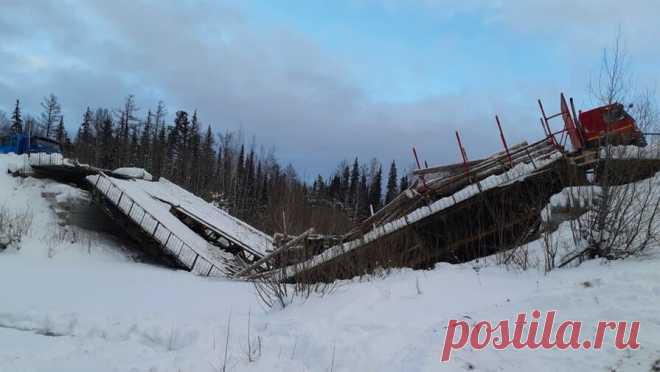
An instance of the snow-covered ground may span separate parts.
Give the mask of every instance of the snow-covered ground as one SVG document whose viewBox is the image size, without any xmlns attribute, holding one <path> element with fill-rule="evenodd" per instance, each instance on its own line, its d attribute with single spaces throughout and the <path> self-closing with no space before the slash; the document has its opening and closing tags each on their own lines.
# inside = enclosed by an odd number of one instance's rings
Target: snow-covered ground
<svg viewBox="0 0 660 372">
<path fill-rule="evenodd" d="M 27 210 L 34 216 L 30 231 L 18 249 L 8 249 L 0 254 L 0 371 L 222 371 L 226 360 L 226 371 L 523 371 L 649 371 L 660 356 L 660 253 L 655 247 L 644 257 L 612 262 L 593 260 L 576 267 L 558 269 L 546 275 L 540 270 L 517 271 L 494 265 L 483 265 L 487 260 L 460 265 L 439 264 L 431 271 L 400 270 L 382 278 L 340 282 L 331 294 L 301 299 L 284 309 L 264 310 L 249 283 L 202 277 L 136 262 L 103 234 L 91 235 L 85 242 L 56 239 L 55 249 L 50 239 L 74 228 L 61 223 L 53 201 L 41 196 L 45 190 L 63 189 L 60 199 L 78 198 L 77 191 L 42 180 L 10 178 L 5 169 L 14 158 L 0 155 L 0 207 L 19 212 Z M 558 320 L 574 319 L 583 321 L 588 329 L 599 320 L 640 320 L 639 350 L 618 351 L 607 342 L 602 350 L 472 350 L 468 348 L 453 352 L 450 363 L 439 362 L 447 324 L 450 319 L 499 321 L 533 309 L 558 310 Z"/>
<path fill-rule="evenodd" d="M 0 155 L 0 212 L 4 210 L 11 216 L 28 217 L 30 228 L 28 233 L 23 237 L 18 255 L 39 258 L 51 258 L 55 260 L 62 260 L 121 261 L 133 260 L 130 253 L 122 243 L 110 235 L 84 229 L 67 224 L 61 217 L 63 210 L 70 209 L 75 202 L 88 203 L 86 193 L 74 187 L 47 180 L 31 178 L 13 178 L 6 171 L 24 167 L 27 162 L 25 156 L 7 155 Z"/>
</svg>

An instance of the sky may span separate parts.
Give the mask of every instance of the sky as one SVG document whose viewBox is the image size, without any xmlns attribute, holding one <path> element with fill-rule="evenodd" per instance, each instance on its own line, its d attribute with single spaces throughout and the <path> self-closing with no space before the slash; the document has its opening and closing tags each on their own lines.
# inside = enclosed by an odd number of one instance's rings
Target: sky
<svg viewBox="0 0 660 372">
<path fill-rule="evenodd" d="M 0 110 L 9 111 L 18 97 L 27 112 L 38 116 L 41 99 L 52 92 L 60 98 L 67 127 L 75 132 L 86 106 L 118 108 L 129 94 L 135 95 L 142 116 L 161 99 L 168 108 L 170 122 L 176 110 L 198 110 L 201 121 L 216 131 L 239 130 L 266 147 L 274 147 L 279 161 L 293 164 L 304 179 L 330 174 L 341 160 L 378 158 L 386 164 L 395 159 L 401 168 L 413 167 L 412 146 L 428 164 L 445 164 L 460 161 L 454 133 L 458 129 L 470 158 L 478 158 L 503 149 L 493 115 L 499 114 L 509 144 L 537 140 L 542 136 L 536 99 L 541 98 L 549 111 L 558 111 L 560 91 L 575 97 L 579 109 L 595 105 L 587 87 L 590 80 L 597 78 L 603 48 L 611 47 L 618 34 L 627 53 L 630 90 L 654 90 L 660 83 L 660 2 L 656 0 L 509 0 L 505 1 L 387 0 L 286 1 L 246 0 L 187 1 L 71 0 L 30 2 L 18 0 L 0 0 Z"/>
</svg>

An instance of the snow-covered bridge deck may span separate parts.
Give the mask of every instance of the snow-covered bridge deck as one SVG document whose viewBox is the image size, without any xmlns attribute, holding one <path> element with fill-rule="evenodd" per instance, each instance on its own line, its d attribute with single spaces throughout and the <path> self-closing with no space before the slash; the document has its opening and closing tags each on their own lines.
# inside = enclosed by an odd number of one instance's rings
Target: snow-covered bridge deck
<svg viewBox="0 0 660 372">
<path fill-rule="evenodd" d="M 342 278 L 348 278 L 363 273 L 366 269 L 367 265 L 353 265 L 346 262 L 359 262 L 359 256 L 368 250 L 377 251 L 381 248 L 378 243 L 396 235 L 405 240 L 405 231 L 415 226 L 422 226 L 436 216 L 445 216 L 461 210 L 463 204 L 475 200 L 484 201 L 476 196 L 485 195 L 488 191 L 505 190 L 510 186 L 517 183 L 525 183 L 527 178 L 536 175 L 543 175 L 547 170 L 551 170 L 555 162 L 562 158 L 554 155 L 534 166 L 523 164 L 501 175 L 492 176 L 478 183 L 480 187 L 472 184 L 453 194 L 421 207 L 399 218 L 381 225 L 374 225 L 372 229 L 354 239 L 332 247 L 320 254 L 300 263 L 268 272 L 264 276 L 272 276 L 275 280 L 282 281 L 296 280 L 309 281 L 336 279 L 335 276 Z M 400 256 L 403 251 L 401 245 L 392 252 L 379 254 L 372 254 L 367 260 L 373 260 L 386 262 Z M 434 224 L 431 228 L 435 234 L 446 235 L 447 233 Z M 436 247 L 443 250 L 448 247 Z M 417 247 L 426 249 L 430 247 Z M 342 266 L 339 270 L 337 265 Z"/>
<path fill-rule="evenodd" d="M 167 180 L 152 181 L 140 179 L 120 179 L 101 174 L 86 177 L 87 181 L 100 196 L 139 228 L 142 237 L 156 244 L 164 254 L 181 266 L 197 274 L 207 276 L 222 276 L 231 274 L 234 256 L 238 254 L 247 260 L 258 259 L 272 248 L 272 237 L 233 217 Z"/>
</svg>

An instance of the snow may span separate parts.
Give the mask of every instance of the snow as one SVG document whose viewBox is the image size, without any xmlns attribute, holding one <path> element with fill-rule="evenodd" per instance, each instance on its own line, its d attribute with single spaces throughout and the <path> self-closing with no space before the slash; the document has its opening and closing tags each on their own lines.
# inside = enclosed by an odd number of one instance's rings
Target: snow
<svg viewBox="0 0 660 372">
<path fill-rule="evenodd" d="M 282 310 L 265 311 L 257 302 L 251 284 L 194 276 L 141 264 L 105 262 L 86 266 L 11 256 L 0 259 L 0 278 L 5 284 L 2 295 L 13 300 L 3 304 L 0 317 L 0 371 L 222 371 L 228 319 L 231 319 L 228 353 L 228 371 L 329 371 L 334 348 L 334 371 L 465 371 L 470 364 L 477 370 L 533 370 L 538 372 L 564 370 L 603 370 L 632 371 L 647 370 L 658 356 L 660 328 L 657 312 L 660 302 L 659 257 L 606 264 L 598 261 L 544 275 L 535 271 L 515 272 L 492 266 L 475 271 L 470 265 L 439 265 L 432 271 L 394 271 L 385 279 L 341 282 L 331 294 L 298 302 Z M 617 351 L 607 345 L 603 351 L 515 350 L 495 351 L 489 348 L 479 351 L 468 348 L 454 352 L 449 363 L 441 364 L 439 356 L 448 319 L 489 320 L 513 319 L 516 312 L 558 309 L 560 319 L 580 319 L 589 327 L 600 319 L 641 320 L 640 349 L 636 351 Z M 248 316 L 253 347 L 261 340 L 261 354 L 250 363 L 247 356 Z"/>
<path fill-rule="evenodd" d="M 496 265 L 494 256 L 461 265 L 440 264 L 428 271 L 395 270 L 378 277 L 340 281 L 324 297 L 314 294 L 306 300 L 300 298 L 284 309 L 266 310 L 259 302 L 250 283 L 203 277 L 132 261 L 121 248 L 102 239 L 91 239 L 93 252 L 89 255 L 87 244 L 64 242 L 50 258 L 51 238 L 72 226 L 59 226 L 56 213 L 42 192 L 58 192 L 75 198 L 73 190 L 44 180 L 13 178 L 6 174 L 7 165 L 18 159 L 0 155 L 0 205 L 13 212 L 30 211 L 34 218 L 31 230 L 19 249 L 0 252 L 0 281 L 3 293 L 0 302 L 0 371 L 98 371 L 201 372 L 222 371 L 227 337 L 227 371 L 381 371 L 516 371 L 649 371 L 660 356 L 660 251 L 656 245 L 645 256 L 619 261 L 592 260 L 577 267 L 558 269 L 546 274 L 537 266 L 523 272 Z M 468 321 L 514 319 L 516 313 L 558 309 L 558 320 L 582 320 L 588 330 L 600 320 L 640 320 L 639 350 L 617 350 L 606 342 L 603 350 L 474 350 L 469 347 L 453 352 L 451 362 L 439 362 L 448 321 L 455 318 Z M 558 240 L 571 240 L 565 223 L 555 234 Z M 529 248 L 533 257 L 538 254 L 541 242 L 533 242 Z M 248 358 L 248 341 L 253 351 L 253 358 Z M 650 185 L 657 186 L 658 177 Z"/>
<path fill-rule="evenodd" d="M 0 155 L 0 210 L 8 211 L 11 216 L 26 217 L 31 221 L 29 230 L 22 240 L 19 252 L 7 249 L 3 254 L 8 255 L 18 254 L 35 258 L 46 258 L 54 261 L 63 260 L 72 260 L 77 262 L 94 261 L 124 261 L 132 259 L 132 255 L 112 237 L 100 233 L 83 230 L 73 226 L 60 226 L 61 221 L 58 213 L 65 205 L 73 200 L 88 201 L 88 195 L 83 191 L 74 187 L 53 182 L 48 180 L 31 178 L 13 178 L 6 172 L 11 168 L 23 165 L 27 158 L 25 155 L 10 155 Z M 53 195 L 55 205 L 47 200 L 46 195 Z"/>
<path fill-rule="evenodd" d="M 621 146 L 613 146 L 600 149 L 600 158 L 625 159 L 660 159 L 660 144 L 650 144 L 645 147 L 641 147 L 633 145 Z"/>
<path fill-rule="evenodd" d="M 260 254 L 263 255 L 272 250 L 272 237 L 264 233 L 244 222 L 236 218 L 171 182 L 162 178 L 159 182 L 137 182 L 143 190 L 153 197 L 165 201 L 169 204 L 182 207 L 234 239 L 255 250 Z"/>
<path fill-rule="evenodd" d="M 80 189 L 69 185 L 56 183 L 49 183 L 44 186 L 43 193 L 54 195 L 57 203 L 60 204 L 64 204 L 83 199 L 88 200 L 88 196 L 87 193 Z"/>
<path fill-rule="evenodd" d="M 119 168 L 114 170 L 113 173 L 136 179 L 141 179 L 151 181 L 153 178 L 151 174 L 142 168 L 126 167 L 124 168 Z"/>
</svg>

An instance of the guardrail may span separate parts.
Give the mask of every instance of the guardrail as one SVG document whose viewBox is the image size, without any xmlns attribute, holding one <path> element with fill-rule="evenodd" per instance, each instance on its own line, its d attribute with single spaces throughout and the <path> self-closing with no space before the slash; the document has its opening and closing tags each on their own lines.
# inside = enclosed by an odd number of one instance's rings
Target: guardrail
<svg viewBox="0 0 660 372">
<path fill-rule="evenodd" d="M 57 153 L 28 153 L 28 163 L 32 166 L 60 166 L 66 164 L 63 154 Z"/>
<path fill-rule="evenodd" d="M 166 227 L 160 223 L 157 219 L 138 204 L 120 188 L 112 182 L 108 176 L 100 172 L 95 182 L 90 180 L 95 176 L 91 176 L 87 179 L 94 187 L 96 191 L 101 193 L 121 211 L 125 214 L 164 249 L 174 257 L 185 267 L 190 271 L 203 276 L 225 276 L 225 272 L 220 268 L 209 260 L 195 251 L 192 247 Z"/>
</svg>

